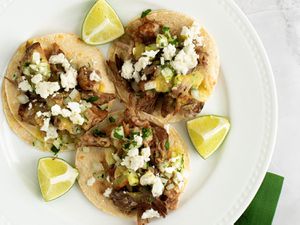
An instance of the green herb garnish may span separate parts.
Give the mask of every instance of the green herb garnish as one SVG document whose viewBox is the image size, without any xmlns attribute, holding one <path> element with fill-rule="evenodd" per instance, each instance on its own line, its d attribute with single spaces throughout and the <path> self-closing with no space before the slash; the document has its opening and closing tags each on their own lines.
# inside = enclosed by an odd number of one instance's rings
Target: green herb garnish
<svg viewBox="0 0 300 225">
<path fill-rule="evenodd" d="M 170 146 L 169 140 L 167 140 L 165 144 L 166 151 L 167 150 L 169 150 Z"/>
<path fill-rule="evenodd" d="M 109 120 L 112 124 L 113 123 L 117 120 L 113 117 L 111 116 L 110 115 Z"/>
<path fill-rule="evenodd" d="M 92 132 L 93 136 L 98 137 L 105 137 L 106 135 L 106 133 L 102 131 L 100 131 L 100 130 L 96 128 L 96 130 L 95 128 Z"/>
<path fill-rule="evenodd" d="M 146 9 L 148 10 L 143 11 L 141 15 L 141 18 L 143 18 L 147 16 L 152 10 L 150 9 Z"/>
<path fill-rule="evenodd" d="M 60 149 L 53 145 L 51 148 L 51 151 L 55 154 L 53 155 L 57 155 L 57 154 L 60 150 Z"/>
<path fill-rule="evenodd" d="M 163 26 L 162 31 L 164 34 L 169 33 L 170 29 L 169 27 L 165 26 Z"/>
<path fill-rule="evenodd" d="M 98 100 L 100 98 L 97 96 L 91 96 L 93 97 L 89 97 L 86 101 L 92 103 Z"/>
<path fill-rule="evenodd" d="M 142 137 L 143 139 L 147 138 L 152 135 L 152 132 L 150 128 L 142 128 Z"/>
</svg>

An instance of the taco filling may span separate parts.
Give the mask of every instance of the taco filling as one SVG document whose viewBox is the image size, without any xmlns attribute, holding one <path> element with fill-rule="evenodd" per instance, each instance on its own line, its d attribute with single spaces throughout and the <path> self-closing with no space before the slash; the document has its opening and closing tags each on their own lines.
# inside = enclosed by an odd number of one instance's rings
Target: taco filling
<svg viewBox="0 0 300 225">
<path fill-rule="evenodd" d="M 86 168 L 90 162 L 86 161 L 82 161 L 80 167 L 80 161 L 87 157 L 95 161 L 97 157 L 89 152 L 88 148 L 92 146 L 105 146 L 100 150 L 95 150 L 96 154 L 105 154 L 99 161 L 93 163 L 93 168 L 83 185 L 79 180 L 80 186 L 85 185 L 91 187 L 96 184 L 101 188 L 94 188 L 100 194 L 120 211 L 124 214 L 129 215 L 137 215 L 138 225 L 145 224 L 152 218 L 165 217 L 169 210 L 174 210 L 177 206 L 180 194 L 183 190 L 185 183 L 185 168 L 188 161 L 187 154 L 169 126 L 164 126 L 158 125 L 150 120 L 143 120 L 131 113 L 127 110 L 123 116 L 117 115 L 110 117 L 108 125 L 95 127 L 81 137 L 82 143 L 82 151 L 77 152 L 77 166 L 81 174 L 81 180 L 85 173 L 81 169 Z M 105 145 L 99 140 L 106 139 Z"/>
<path fill-rule="evenodd" d="M 107 115 L 108 103 L 115 98 L 114 94 L 104 93 L 101 92 L 102 85 L 101 72 L 93 69 L 92 65 L 79 66 L 72 64 L 72 59 L 69 59 L 55 42 L 51 49 L 43 49 L 39 42 L 27 43 L 25 54 L 18 67 L 19 71 L 16 71 L 13 80 L 19 91 L 17 98 L 20 104 L 18 110 L 18 114 L 22 122 L 38 127 L 43 134 L 43 141 L 52 144 L 52 150 L 57 152 L 61 149 L 74 149 L 74 141 L 87 130 L 104 119 Z"/>
<path fill-rule="evenodd" d="M 138 109 L 152 114 L 156 109 L 160 104 L 160 116 L 165 117 L 180 114 L 184 116 L 194 116 L 200 112 L 207 97 L 204 90 L 204 83 L 205 75 L 208 66 L 209 52 L 206 48 L 201 26 L 196 22 L 189 26 L 184 26 L 175 30 L 154 20 L 150 20 L 146 17 L 139 20 L 139 24 L 135 30 L 131 29 L 130 24 L 127 30 L 126 34 L 114 43 L 115 48 L 114 57 L 109 63 L 115 80 L 115 85 L 126 90 L 130 94 L 129 101 Z M 159 11 L 156 16 L 159 17 Z"/>
</svg>

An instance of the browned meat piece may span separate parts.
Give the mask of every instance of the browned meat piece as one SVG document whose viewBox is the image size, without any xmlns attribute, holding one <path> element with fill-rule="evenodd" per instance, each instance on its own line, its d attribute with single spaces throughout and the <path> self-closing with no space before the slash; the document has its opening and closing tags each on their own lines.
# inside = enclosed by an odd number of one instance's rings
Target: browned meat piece
<svg viewBox="0 0 300 225">
<path fill-rule="evenodd" d="M 126 193 L 125 193 L 122 191 L 113 191 L 110 196 L 111 200 L 113 201 L 114 205 L 118 207 L 120 211 L 125 212 L 123 213 L 129 214 L 133 211 L 137 209 L 138 205 L 138 201 L 137 203 L 131 196 Z"/>
<path fill-rule="evenodd" d="M 189 117 L 194 116 L 195 116 L 199 113 L 200 113 L 204 105 L 204 103 L 199 101 L 195 99 L 190 96 L 183 95 L 179 97 L 178 96 L 176 103 L 176 110 L 174 111 L 178 112 L 181 111 L 184 115 Z"/>
<path fill-rule="evenodd" d="M 115 62 L 109 61 L 107 61 L 107 63 L 111 71 L 109 74 L 116 87 L 117 87 L 116 89 L 117 93 L 118 91 L 123 92 L 127 92 L 131 93 L 132 91 L 132 89 L 129 83 L 125 79 L 120 76 L 119 70 Z M 118 62 L 118 64 L 121 63 L 117 61 L 120 60 L 117 55 L 115 55 L 115 58 L 118 59 L 116 62 Z M 122 68 L 122 65 L 121 66 Z"/>
<path fill-rule="evenodd" d="M 82 125 L 84 126 L 82 126 L 84 130 L 88 130 L 92 127 L 98 123 L 102 121 L 107 117 L 108 113 L 106 110 L 102 110 L 97 107 L 98 106 L 93 105 L 92 107 L 88 109 L 84 112 L 84 116 L 87 118 L 87 122 Z"/>
<path fill-rule="evenodd" d="M 175 210 L 177 207 L 179 199 L 180 192 L 174 189 L 170 189 L 172 190 L 165 190 L 164 195 L 166 199 L 164 201 L 165 205 L 168 210 Z"/>
<path fill-rule="evenodd" d="M 115 94 L 107 93 L 101 93 L 97 92 L 97 93 L 90 91 L 83 91 L 81 94 L 82 99 L 89 100 L 93 99 L 92 103 L 96 105 L 101 105 L 107 103 L 108 103 L 114 99 L 115 99 Z"/>
<path fill-rule="evenodd" d="M 152 206 L 152 208 L 157 211 L 158 211 L 161 216 L 164 217 L 167 215 L 168 211 L 167 207 L 166 206 L 165 202 L 164 202 L 161 200 L 157 198 L 153 201 Z"/>
<path fill-rule="evenodd" d="M 93 72 L 90 70 L 85 66 L 84 66 L 79 69 L 77 80 L 79 85 L 82 90 L 91 91 L 93 91 L 94 87 L 95 87 L 96 83 L 95 81 L 91 81 L 89 77 L 89 75 Z M 97 72 L 98 74 L 100 73 L 98 72 Z"/>
<path fill-rule="evenodd" d="M 19 106 L 18 115 L 20 116 L 21 120 L 28 123 L 32 125 L 35 125 L 35 121 L 34 119 L 36 112 L 33 110 L 29 110 L 28 107 L 28 103 L 26 104 L 22 104 Z"/>
<path fill-rule="evenodd" d="M 130 134 L 130 125 L 128 124 L 124 121 L 123 120 L 122 124 L 124 131 L 125 137 L 128 137 Z"/>
<path fill-rule="evenodd" d="M 156 103 L 158 98 L 158 94 L 152 91 L 146 91 L 146 92 L 142 94 L 143 95 L 136 97 L 138 96 L 133 96 L 131 100 L 133 102 L 131 103 L 133 106 L 134 104 L 137 109 L 151 114 L 155 109 Z"/>
<path fill-rule="evenodd" d="M 152 160 L 158 163 L 165 161 L 167 159 L 168 153 L 167 145 L 166 143 L 168 142 L 169 136 L 165 129 L 156 125 L 154 125 L 152 126 L 154 131 L 153 136 L 153 144 L 155 144 L 155 147 L 153 146 L 154 151 L 152 151 Z"/>
<path fill-rule="evenodd" d="M 48 97 L 47 102 L 49 105 L 50 106 L 57 104 L 61 106 L 63 106 L 64 102 L 64 101 L 69 95 L 69 93 L 63 92 L 61 93 L 59 93 L 54 96 L 55 97 L 49 98 Z"/>
<path fill-rule="evenodd" d="M 160 25 L 157 23 L 153 21 L 146 21 L 145 23 L 138 27 L 138 32 L 139 36 L 143 41 L 143 43 L 148 44 L 152 43 L 155 41 L 156 37 L 158 34 L 160 30 Z"/>
<path fill-rule="evenodd" d="M 125 117 L 126 121 L 132 125 L 134 128 L 134 126 L 141 127 L 149 127 L 150 125 L 149 121 L 145 120 L 141 120 L 136 114 L 136 113 L 133 108 L 128 108 L 125 112 Z"/>
<path fill-rule="evenodd" d="M 157 68 L 157 66 L 152 64 L 151 66 L 147 66 L 142 72 L 143 74 L 147 76 L 148 80 L 149 78 L 150 77 L 155 73 L 155 72 Z"/>
<path fill-rule="evenodd" d="M 106 137 L 102 137 L 93 135 L 92 132 L 88 132 L 81 136 L 80 139 L 80 146 L 86 146 L 103 147 L 109 147 L 111 146 L 111 142 L 110 138 Z"/>
<path fill-rule="evenodd" d="M 24 66 L 25 64 L 32 63 L 32 56 L 34 52 L 38 52 L 40 55 L 41 61 L 46 62 L 47 62 L 47 59 L 44 51 L 41 46 L 39 42 L 31 43 L 28 42 L 27 41 L 25 54 L 22 60 L 21 65 Z"/>
<path fill-rule="evenodd" d="M 161 114 L 163 117 L 167 117 L 169 114 L 173 114 L 175 113 L 176 99 L 171 96 L 171 95 L 168 94 L 166 95 L 162 98 L 161 113 Z"/>
<path fill-rule="evenodd" d="M 201 46 L 197 46 L 195 50 L 196 50 L 196 52 L 199 56 L 199 57 L 198 61 L 200 65 L 205 66 L 208 64 L 208 56 L 209 56 L 207 52 L 204 52 L 203 47 Z"/>
<path fill-rule="evenodd" d="M 117 48 L 117 53 L 120 58 L 124 60 L 127 60 L 131 58 L 134 46 L 134 41 L 127 35 L 125 35 L 119 39 L 115 44 Z"/>
<path fill-rule="evenodd" d="M 52 74 L 50 78 L 49 77 L 49 81 L 53 81 L 51 82 L 57 81 L 59 80 L 59 76 L 60 74 L 65 72 L 65 71 L 61 64 L 50 64 L 50 69 Z M 61 53 L 64 53 L 60 48 L 58 45 L 59 44 L 54 43 L 50 52 L 49 53 L 49 57 L 51 57 L 51 55 L 57 55 Z"/>
<path fill-rule="evenodd" d="M 38 102 L 34 103 L 31 103 L 33 107 L 29 107 L 29 103 L 19 105 L 18 114 L 23 122 L 30 123 L 28 124 L 34 125 L 38 125 L 42 126 L 43 125 L 43 121 L 42 117 L 37 117 L 36 114 L 37 111 L 42 111 L 43 113 L 44 107 L 43 103 Z"/>
</svg>

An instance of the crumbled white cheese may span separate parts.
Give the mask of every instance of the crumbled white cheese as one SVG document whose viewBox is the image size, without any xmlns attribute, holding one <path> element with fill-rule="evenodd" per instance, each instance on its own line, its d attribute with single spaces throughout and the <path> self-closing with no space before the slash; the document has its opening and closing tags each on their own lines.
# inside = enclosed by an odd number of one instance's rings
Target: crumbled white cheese
<svg viewBox="0 0 300 225">
<path fill-rule="evenodd" d="M 133 157 L 127 156 L 122 160 L 121 165 L 122 165 L 134 171 L 138 170 L 138 169 L 143 167 L 146 161 L 144 157 L 139 155 Z"/>
<path fill-rule="evenodd" d="M 142 148 L 141 151 L 141 155 L 146 158 L 149 158 L 151 155 L 151 151 L 149 145 L 148 147 Z"/>
<path fill-rule="evenodd" d="M 24 94 L 21 94 L 17 96 L 17 98 L 20 104 L 25 104 L 29 102 L 29 100 L 28 96 Z"/>
<path fill-rule="evenodd" d="M 198 63 L 198 60 L 199 56 L 196 52 L 193 44 L 192 44 L 185 47 L 181 50 L 179 52 L 176 56 L 174 60 L 174 61 L 171 62 L 171 66 L 175 69 L 178 74 L 181 74 L 186 75 L 190 69 L 192 69 L 196 67 Z"/>
<path fill-rule="evenodd" d="M 91 81 L 100 82 L 102 79 L 97 73 L 96 71 L 92 71 L 92 72 L 89 77 L 89 78 Z"/>
<path fill-rule="evenodd" d="M 51 112 L 53 116 L 59 116 L 57 115 L 61 114 L 61 107 L 57 104 L 51 107 Z"/>
<path fill-rule="evenodd" d="M 148 57 L 142 57 L 144 56 L 140 57 L 138 61 L 136 62 L 134 66 L 135 72 L 139 72 L 144 69 L 147 68 L 145 67 L 151 64 L 150 58 Z"/>
<path fill-rule="evenodd" d="M 70 119 L 73 123 L 74 124 L 82 125 L 84 122 L 84 117 L 83 117 L 80 115 L 81 111 L 80 104 L 77 102 L 69 102 L 67 106 L 71 111 L 71 115 L 69 117 Z"/>
<path fill-rule="evenodd" d="M 93 186 L 96 181 L 97 180 L 93 177 L 90 177 L 87 181 L 87 185 L 89 186 Z"/>
<path fill-rule="evenodd" d="M 154 197 L 158 197 L 163 193 L 164 187 L 164 186 L 160 177 L 156 176 L 150 171 L 147 171 L 140 179 L 140 184 L 143 186 L 149 185 L 153 185 L 152 188 L 152 194 Z"/>
<path fill-rule="evenodd" d="M 37 74 L 35 75 L 31 78 L 31 82 L 35 84 L 36 84 L 42 81 L 43 80 L 43 76 L 41 74 Z"/>
<path fill-rule="evenodd" d="M 51 118 L 48 117 L 44 118 L 43 123 L 44 121 L 42 128 L 41 126 L 40 130 L 46 132 L 46 135 L 44 139 L 46 141 L 50 139 L 54 139 L 58 137 L 57 128 L 56 128 L 51 124 L 50 123 L 50 119 Z"/>
<path fill-rule="evenodd" d="M 30 102 L 28 106 L 28 109 L 31 110 L 33 106 L 31 102 Z"/>
<path fill-rule="evenodd" d="M 147 210 L 142 214 L 141 219 L 145 219 L 158 218 L 160 217 L 160 215 L 158 211 L 154 210 L 152 208 Z"/>
<path fill-rule="evenodd" d="M 69 102 L 67 106 L 70 110 L 66 109 L 63 109 L 58 105 L 57 104 L 51 107 L 51 111 L 53 116 L 56 116 L 61 115 L 66 118 L 69 118 L 72 122 L 74 124 L 82 125 L 84 122 L 84 117 L 82 117 L 80 113 L 82 112 L 81 107 L 81 105 L 77 102 Z"/>
<path fill-rule="evenodd" d="M 63 53 L 59 53 L 58 55 L 52 55 L 49 59 L 49 63 L 52 64 L 61 64 L 66 71 L 70 66 L 70 65 L 69 61 L 68 61 Z"/>
<path fill-rule="evenodd" d="M 40 95 L 41 97 L 45 99 L 49 96 L 53 94 L 60 89 L 59 83 L 57 82 L 50 82 L 44 81 L 36 84 L 36 93 Z"/>
<path fill-rule="evenodd" d="M 138 148 L 132 148 L 134 149 L 130 149 L 127 154 L 129 157 L 134 157 L 139 155 L 139 151 Z"/>
<path fill-rule="evenodd" d="M 69 68 L 65 73 L 60 74 L 61 84 L 63 88 L 65 88 L 66 91 L 70 91 L 68 90 L 75 88 L 77 84 L 77 72 L 74 68 L 70 67 Z"/>
<path fill-rule="evenodd" d="M 172 174 L 176 169 L 176 167 L 166 167 L 165 169 L 164 167 L 164 172 L 169 173 L 167 174 Z"/>
<path fill-rule="evenodd" d="M 112 193 L 112 188 L 107 188 L 103 194 L 104 197 L 109 198 L 111 193 Z"/>
<path fill-rule="evenodd" d="M 152 193 L 153 197 L 160 197 L 158 196 L 162 195 L 164 188 L 164 186 L 160 178 L 158 177 L 156 177 L 154 183 L 153 182 Z"/>
<path fill-rule="evenodd" d="M 203 44 L 203 38 L 200 33 L 201 27 L 199 23 L 195 22 L 194 22 L 190 28 L 189 26 L 189 28 L 185 26 L 182 28 L 181 35 L 185 37 L 186 38 L 184 42 L 184 46 L 190 45 L 195 39 L 197 45 L 202 46 Z"/>
<path fill-rule="evenodd" d="M 18 88 L 25 92 L 29 91 L 30 92 L 34 91 L 33 90 L 32 87 L 28 81 L 29 80 L 24 79 L 26 80 L 21 81 L 18 85 Z"/>
<path fill-rule="evenodd" d="M 40 53 L 36 52 L 33 52 L 32 58 L 32 62 L 36 64 L 36 65 L 40 64 Z"/>
<path fill-rule="evenodd" d="M 43 116 L 46 117 L 50 117 L 51 115 L 51 113 L 49 112 L 43 112 L 39 111 L 35 114 L 39 117 Z"/>
<path fill-rule="evenodd" d="M 143 138 L 142 137 L 138 135 L 134 135 L 134 138 L 133 138 L 136 143 L 136 146 L 134 146 L 138 148 L 142 146 L 143 142 Z"/>
<path fill-rule="evenodd" d="M 147 80 L 147 76 L 145 74 L 139 79 L 143 81 Z"/>
<path fill-rule="evenodd" d="M 123 65 L 122 67 L 121 76 L 125 79 L 131 79 L 133 78 L 133 74 L 134 70 L 133 65 L 131 61 L 132 60 L 126 60 Z"/>
<path fill-rule="evenodd" d="M 52 55 L 49 60 L 49 63 L 54 64 L 61 64 L 63 67 L 66 73 L 62 73 L 60 74 L 61 84 L 63 88 L 67 91 L 74 88 L 77 84 L 77 70 L 76 70 L 72 67 L 70 63 L 63 53 L 61 53 L 57 55 Z"/>
<path fill-rule="evenodd" d="M 42 131 L 43 131 L 47 132 L 49 128 L 50 122 L 50 118 L 44 118 L 43 121 L 43 126 L 39 129 Z"/>
<path fill-rule="evenodd" d="M 163 65 L 165 64 L 165 60 L 164 57 L 161 57 L 160 60 L 160 64 Z"/>
<path fill-rule="evenodd" d="M 156 177 L 151 171 L 147 171 L 143 176 L 141 176 L 140 180 L 140 184 L 143 186 L 149 185 L 153 185 L 155 181 Z"/>
<path fill-rule="evenodd" d="M 54 139 L 58 137 L 57 128 L 55 127 L 51 124 L 50 123 L 48 130 L 46 132 L 46 137 L 44 138 L 45 140 L 46 141 L 50 139 Z"/>
<path fill-rule="evenodd" d="M 163 55 L 162 55 L 165 60 L 172 60 L 172 59 L 176 54 L 176 47 L 174 45 L 170 44 L 168 44 L 163 50 Z"/>
</svg>

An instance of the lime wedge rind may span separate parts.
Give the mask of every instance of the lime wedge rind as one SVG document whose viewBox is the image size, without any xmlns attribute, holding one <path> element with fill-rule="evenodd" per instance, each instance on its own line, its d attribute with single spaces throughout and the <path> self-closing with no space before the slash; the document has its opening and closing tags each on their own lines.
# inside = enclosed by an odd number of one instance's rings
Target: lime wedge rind
<svg viewBox="0 0 300 225">
<path fill-rule="evenodd" d="M 124 34 L 124 28 L 117 14 L 109 4 L 104 0 L 98 0 L 92 7 L 87 14 L 84 20 L 81 31 L 81 35 L 84 42 L 90 45 L 100 45 L 105 44 L 114 40 L 118 38 Z M 91 33 L 86 31 L 89 30 L 91 24 L 98 20 L 99 19 L 99 22 L 96 27 L 95 26 Z M 97 10 L 101 10 L 102 13 L 104 13 L 104 18 L 98 18 L 97 19 L 95 15 Z M 99 38 L 99 34 L 103 33 L 104 39 Z M 95 39 L 98 34 L 98 40 L 93 40 Z"/>
<path fill-rule="evenodd" d="M 75 182 L 77 177 L 78 177 L 78 170 L 69 165 L 65 160 L 59 158 L 51 157 L 44 157 L 39 160 L 38 165 L 38 178 L 39 184 L 43 199 L 47 202 L 58 198 L 65 194 L 71 189 Z M 65 166 L 67 167 L 67 169 L 64 174 L 61 174 L 57 176 L 51 177 L 51 173 L 49 173 L 49 168 L 46 167 L 50 165 L 50 167 L 54 165 L 54 160 L 56 164 L 57 163 L 60 163 Z M 52 171 L 56 169 L 55 168 L 51 168 Z"/>
<path fill-rule="evenodd" d="M 207 115 L 205 116 L 201 116 L 195 119 L 191 120 L 187 122 L 187 129 L 192 143 L 197 151 L 203 159 L 209 158 L 222 144 L 226 138 L 229 132 L 230 128 L 230 123 L 228 119 L 224 117 L 213 115 Z"/>
</svg>

